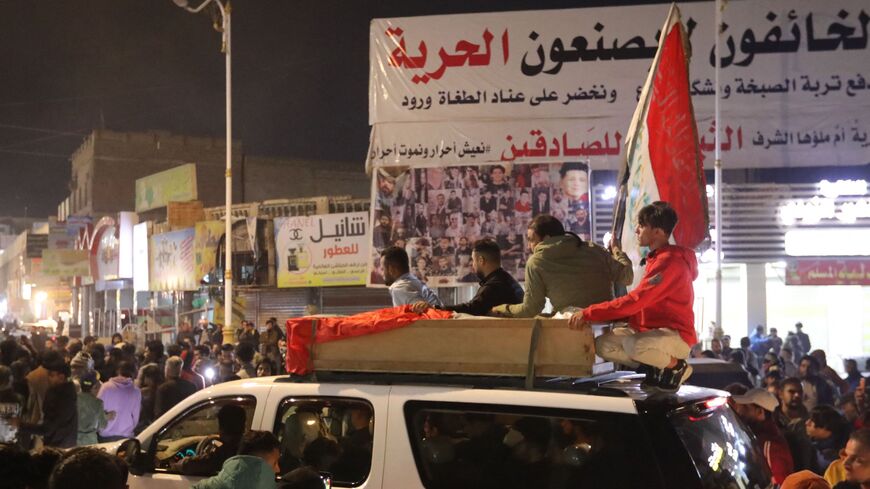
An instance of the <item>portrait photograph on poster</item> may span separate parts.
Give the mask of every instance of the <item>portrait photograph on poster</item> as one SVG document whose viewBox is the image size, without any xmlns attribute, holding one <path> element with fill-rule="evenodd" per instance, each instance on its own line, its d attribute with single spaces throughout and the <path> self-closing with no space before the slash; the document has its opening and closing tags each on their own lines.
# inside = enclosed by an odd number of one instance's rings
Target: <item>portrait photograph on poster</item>
<svg viewBox="0 0 870 489">
<path fill-rule="evenodd" d="M 452 286 L 480 281 L 471 269 L 471 251 L 475 241 L 482 238 L 494 239 L 502 251 L 502 266 L 518 280 L 523 280 L 525 264 L 529 254 L 525 230 L 534 216 L 549 213 L 562 221 L 566 229 L 587 240 L 592 236 L 590 186 L 590 170 L 588 162 L 566 162 L 556 164 L 518 164 L 413 168 L 398 172 L 378 171 L 375 179 L 374 196 L 370 285 L 384 284 L 380 264 L 380 253 L 389 246 L 402 247 L 409 253 L 411 272 L 431 286 Z"/>
</svg>

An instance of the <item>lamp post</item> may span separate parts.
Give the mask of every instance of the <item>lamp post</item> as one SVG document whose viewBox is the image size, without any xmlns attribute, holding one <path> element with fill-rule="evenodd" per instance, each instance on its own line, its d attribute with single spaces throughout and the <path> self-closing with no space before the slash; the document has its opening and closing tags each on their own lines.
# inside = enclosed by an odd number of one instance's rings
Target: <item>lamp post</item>
<svg viewBox="0 0 870 489">
<path fill-rule="evenodd" d="M 224 291 L 225 289 L 224 308 L 223 344 L 231 344 L 235 342 L 235 331 L 232 325 L 232 217 L 231 213 L 232 199 L 232 154 L 231 93 L 231 33 L 230 18 L 231 8 L 229 0 L 204 0 L 199 6 L 194 8 L 189 6 L 189 0 L 173 0 L 176 5 L 194 14 L 199 13 L 210 4 L 215 4 L 221 16 L 221 23 L 219 27 L 216 22 L 214 28 L 222 33 L 222 50 L 225 55 L 226 69 L 226 167 L 225 238 Z"/>
</svg>

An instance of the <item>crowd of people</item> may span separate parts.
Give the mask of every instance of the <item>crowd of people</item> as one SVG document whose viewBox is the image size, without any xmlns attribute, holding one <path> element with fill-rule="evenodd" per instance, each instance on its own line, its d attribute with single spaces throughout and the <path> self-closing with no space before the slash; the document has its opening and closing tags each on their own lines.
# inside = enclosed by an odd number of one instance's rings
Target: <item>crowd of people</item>
<svg viewBox="0 0 870 489">
<path fill-rule="evenodd" d="M 800 322 L 783 339 L 775 327 L 768 331 L 760 324 L 751 335 L 739 339 L 739 346 L 732 347 L 730 336 L 718 334 L 710 341 L 710 349 L 703 350 L 699 344 L 692 348 L 692 356 L 720 359 L 736 364 L 745 371 L 746 381 L 729 385 L 726 389 L 731 395 L 730 402 L 734 410 L 755 435 L 771 470 L 774 482 L 785 488 L 792 487 L 849 489 L 870 486 L 870 406 L 867 402 L 865 379 L 853 358 L 844 360 L 845 378 L 830 366 L 824 349 L 812 349 L 811 341 Z"/>
</svg>

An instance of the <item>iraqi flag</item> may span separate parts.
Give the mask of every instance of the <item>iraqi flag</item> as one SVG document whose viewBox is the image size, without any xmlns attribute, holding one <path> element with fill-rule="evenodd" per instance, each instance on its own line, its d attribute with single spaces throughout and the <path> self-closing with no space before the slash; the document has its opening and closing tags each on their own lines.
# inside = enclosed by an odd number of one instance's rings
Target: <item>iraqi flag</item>
<svg viewBox="0 0 870 489">
<path fill-rule="evenodd" d="M 669 202 L 678 214 L 678 222 L 671 239 L 675 244 L 695 249 L 709 237 L 709 220 L 703 163 L 689 87 L 689 49 L 687 37 L 676 4 L 672 4 L 662 31 L 658 49 L 649 72 L 630 126 L 625 146 L 624 163 L 619 177 L 620 186 L 619 199 L 614 212 L 614 235 L 635 264 L 639 264 L 646 252 L 639 247 L 635 234 L 638 212 L 642 207 L 659 200 Z"/>
</svg>

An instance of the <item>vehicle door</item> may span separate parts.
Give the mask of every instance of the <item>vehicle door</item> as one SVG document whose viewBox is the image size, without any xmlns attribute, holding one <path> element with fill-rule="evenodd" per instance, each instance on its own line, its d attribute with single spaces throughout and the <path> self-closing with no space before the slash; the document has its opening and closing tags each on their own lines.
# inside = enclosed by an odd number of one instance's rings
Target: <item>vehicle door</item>
<svg viewBox="0 0 870 489">
<path fill-rule="evenodd" d="M 173 464 L 180 462 L 184 458 L 198 455 L 207 448 L 209 439 L 216 438 L 219 432 L 217 414 L 224 405 L 235 405 L 243 407 L 246 413 L 246 424 L 248 428 L 259 426 L 270 386 L 266 385 L 256 385 L 239 388 L 239 394 L 228 392 L 198 399 L 194 398 L 190 403 L 184 402 L 174 407 L 143 432 L 147 436 L 141 437 L 144 463 L 142 475 L 130 474 L 128 486 L 132 489 L 175 489 L 188 488 L 197 481 L 215 475 L 217 471 L 199 476 L 182 475 Z"/>
<path fill-rule="evenodd" d="M 650 442 L 642 427 L 633 402 L 626 398 L 548 392 L 394 386 L 390 396 L 390 414 L 387 430 L 387 443 L 390 448 L 384 471 L 384 487 L 443 489 L 531 488 L 538 487 L 553 489 L 614 487 L 619 488 L 664 488 L 663 477 L 656 465 Z"/>
<path fill-rule="evenodd" d="M 331 480 L 332 487 L 381 488 L 384 457 L 387 452 L 386 433 L 389 386 L 347 384 L 283 383 L 279 381 L 274 385 L 267 402 L 260 429 L 271 431 L 281 440 L 281 478 L 296 470 L 315 470 Z"/>
</svg>

